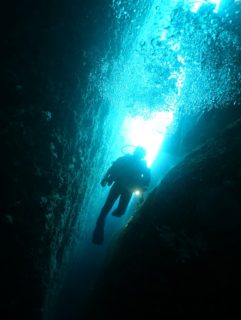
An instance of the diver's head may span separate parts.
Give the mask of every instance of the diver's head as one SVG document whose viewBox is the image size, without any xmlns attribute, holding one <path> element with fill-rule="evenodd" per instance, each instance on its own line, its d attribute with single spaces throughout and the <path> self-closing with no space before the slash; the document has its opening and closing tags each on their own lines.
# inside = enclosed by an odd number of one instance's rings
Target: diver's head
<svg viewBox="0 0 241 320">
<path fill-rule="evenodd" d="M 139 146 L 138 145 L 135 149 L 133 154 L 135 154 L 133 155 L 139 158 L 142 159 L 146 156 L 146 151 L 143 147 Z"/>
</svg>

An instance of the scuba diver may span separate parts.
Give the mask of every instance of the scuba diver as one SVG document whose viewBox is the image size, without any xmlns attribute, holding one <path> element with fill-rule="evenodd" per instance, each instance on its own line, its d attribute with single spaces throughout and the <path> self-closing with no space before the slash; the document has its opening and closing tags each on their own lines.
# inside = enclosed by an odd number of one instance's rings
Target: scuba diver
<svg viewBox="0 0 241 320">
<path fill-rule="evenodd" d="M 138 191 L 142 193 L 146 190 L 150 183 L 151 176 L 150 171 L 144 159 L 146 152 L 144 148 L 140 146 L 137 146 L 132 154 L 127 154 L 117 159 L 108 170 L 107 172 L 101 181 L 101 186 L 104 187 L 107 185 L 112 187 L 111 188 L 104 205 L 102 208 L 96 223 L 95 229 L 93 233 L 92 242 L 96 244 L 102 244 L 104 237 L 104 229 L 106 216 L 110 211 L 117 199 L 119 198 L 119 202 L 117 208 L 112 213 L 113 216 L 119 217 L 123 215 L 131 199 L 133 192 Z"/>
</svg>

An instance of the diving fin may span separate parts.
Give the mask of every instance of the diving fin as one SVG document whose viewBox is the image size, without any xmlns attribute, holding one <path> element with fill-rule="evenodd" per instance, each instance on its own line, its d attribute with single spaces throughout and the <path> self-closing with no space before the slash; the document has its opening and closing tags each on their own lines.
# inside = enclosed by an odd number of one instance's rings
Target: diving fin
<svg viewBox="0 0 241 320">
<path fill-rule="evenodd" d="M 104 239 L 104 228 L 97 225 L 93 233 L 92 239 L 92 243 L 100 245 L 103 243 Z"/>
</svg>

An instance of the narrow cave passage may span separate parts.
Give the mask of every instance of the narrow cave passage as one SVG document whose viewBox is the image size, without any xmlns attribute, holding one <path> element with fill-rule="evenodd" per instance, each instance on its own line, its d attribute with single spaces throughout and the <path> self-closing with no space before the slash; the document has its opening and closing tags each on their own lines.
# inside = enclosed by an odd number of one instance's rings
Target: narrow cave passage
<svg viewBox="0 0 241 320">
<path fill-rule="evenodd" d="M 170 201 L 170 206 L 164 207 L 162 200 L 149 217 L 155 217 L 162 224 L 158 218 L 159 208 L 168 220 L 170 208 L 174 216 L 180 209 L 172 206 L 173 195 L 183 199 L 189 211 L 190 200 L 193 206 L 189 212 L 198 215 L 208 227 L 204 230 L 198 225 L 201 235 L 212 241 L 217 219 L 211 214 L 214 207 L 224 213 L 220 229 L 228 231 L 225 236 L 217 237 L 225 247 L 225 240 L 231 238 L 237 249 L 240 242 L 232 230 L 237 229 L 240 206 L 240 199 L 239 125 L 241 98 L 241 0 L 104 0 L 23 0 L 9 0 L 2 6 L 0 22 L 2 33 L 1 65 L 0 69 L 1 97 L 0 119 L 1 157 L 0 241 L 2 286 L 1 315 L 7 314 L 4 319 L 34 319 L 55 320 L 80 318 L 88 295 L 94 291 L 101 270 L 125 237 L 136 240 L 133 253 L 142 239 L 138 233 L 129 233 L 139 215 L 153 199 L 153 195 L 164 185 L 162 192 Z M 108 193 L 108 187 L 102 188 L 100 182 L 104 174 L 114 160 L 125 153 L 132 152 L 135 145 L 143 145 L 147 151 L 146 160 L 152 171 L 151 185 L 146 193 L 143 205 L 138 204 L 138 197 L 134 197 L 125 215 L 121 219 L 108 215 L 103 245 L 93 245 L 91 240 L 97 217 Z M 191 186 L 196 185 L 199 190 L 186 190 L 183 185 L 188 186 L 180 168 L 183 161 L 191 155 L 188 168 L 198 171 L 194 180 L 189 172 L 185 172 Z M 235 125 L 224 134 L 224 141 L 214 140 L 221 144 L 211 149 L 200 147 L 236 121 Z M 180 230 L 181 252 L 186 255 L 186 240 L 197 241 L 191 229 L 189 237 Z M 191 160 L 195 150 L 197 162 L 205 165 L 206 156 L 213 155 L 214 163 L 210 161 L 202 171 Z M 180 179 L 174 189 L 165 189 L 166 172 L 174 184 L 177 175 Z M 163 229 L 161 247 L 167 238 L 175 239 L 176 234 Z M 152 237 L 151 241 L 157 251 L 148 251 L 145 256 L 158 260 L 155 254 L 159 249 Z M 233 220 L 225 221 L 226 212 L 233 212 Z M 133 278 L 119 272 L 127 284 Z M 196 196 L 197 203 L 192 202 L 189 191 Z M 230 266 L 236 258 L 227 256 Z M 198 236 L 197 245 L 205 249 Z M 137 276 L 134 288 L 140 288 Z M 209 270 L 209 259 L 203 261 Z M 236 273 L 227 269 L 234 279 Z M 206 231 L 211 226 L 212 232 L 207 235 Z M 227 156 L 222 163 L 222 155 Z M 197 149 L 205 154 L 198 154 Z"/>
<path fill-rule="evenodd" d="M 147 161 L 153 172 L 151 190 L 160 182 L 165 173 L 185 155 L 186 151 L 182 150 L 183 136 L 195 126 L 201 116 L 212 109 L 215 103 L 216 107 L 223 106 L 233 99 L 238 93 L 234 86 L 240 74 L 238 64 L 240 50 L 238 44 L 238 29 L 239 3 L 234 4 L 229 1 L 177 1 L 168 2 L 156 0 L 151 2 L 139 1 L 137 6 L 132 3 L 113 1 L 113 7 L 118 22 L 117 29 L 123 27 L 119 55 L 112 60 L 104 59 L 100 67 L 102 74 L 101 81 L 98 81 L 98 88 L 102 93 L 102 104 L 108 105 L 109 113 L 105 120 L 102 146 L 92 158 L 91 166 L 86 195 L 80 214 L 79 229 L 77 231 L 80 241 L 75 258 L 64 284 L 63 298 L 56 320 L 64 319 L 68 315 L 72 320 L 81 310 L 80 304 L 85 304 L 85 299 L 93 288 L 95 281 L 109 247 L 136 209 L 138 200 L 134 197 L 124 217 L 117 219 L 109 214 L 106 228 L 104 245 L 99 247 L 91 244 L 91 236 L 99 211 L 109 191 L 100 187 L 101 178 L 111 162 L 123 153 L 133 150 L 133 146 L 142 145 L 146 148 L 148 156 Z M 220 62 L 219 56 L 223 50 L 227 50 L 223 56 L 224 61 Z M 172 140 L 175 131 L 179 132 L 179 136 Z M 229 15 L 234 18 L 230 23 Z M 237 57 L 231 61 L 231 55 Z M 226 78 L 220 75 L 226 73 Z"/>
</svg>

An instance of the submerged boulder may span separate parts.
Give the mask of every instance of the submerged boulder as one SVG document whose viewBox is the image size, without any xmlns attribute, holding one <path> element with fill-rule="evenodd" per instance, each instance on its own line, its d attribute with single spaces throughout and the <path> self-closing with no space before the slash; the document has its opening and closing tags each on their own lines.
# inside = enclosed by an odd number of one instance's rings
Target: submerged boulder
<svg viewBox="0 0 241 320">
<path fill-rule="evenodd" d="M 192 152 L 180 163 L 167 174 L 158 187 L 154 189 L 142 207 L 124 229 L 117 244 L 111 250 L 108 260 L 91 298 L 86 317 L 92 319 L 104 319 L 111 318 L 115 315 L 124 316 L 132 315 L 137 317 L 144 315 L 154 319 L 164 315 L 211 314 L 220 314 L 230 316 L 241 313 L 239 306 L 241 287 L 241 264 L 240 260 L 241 244 L 241 196 L 241 118 L 213 138 L 208 140 Z"/>
</svg>

